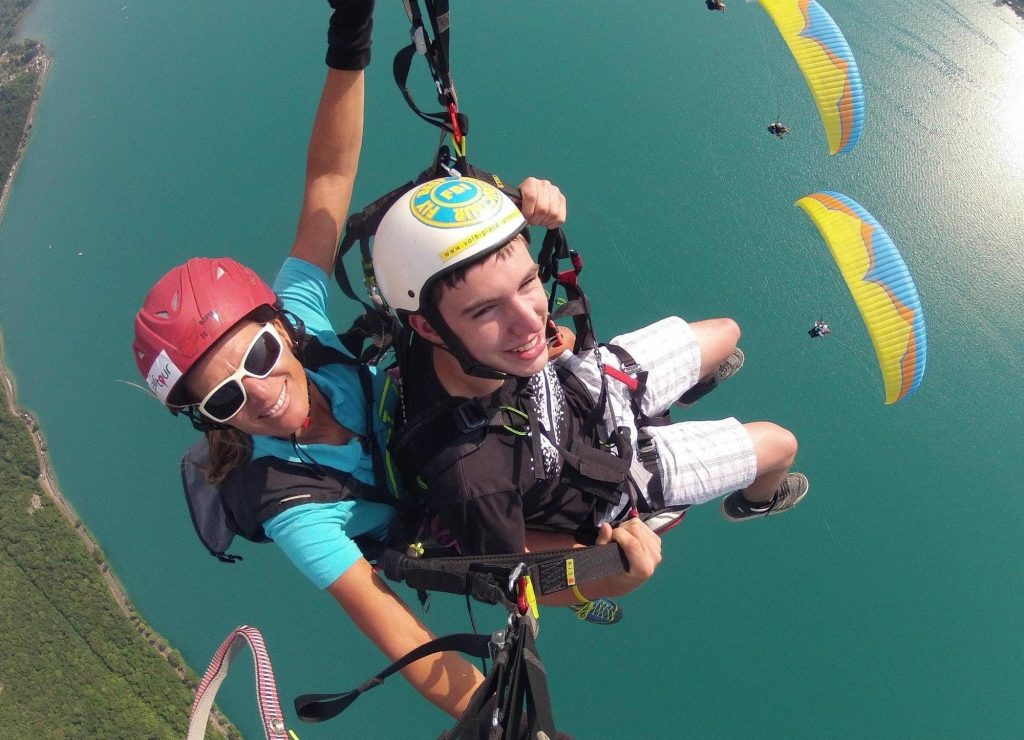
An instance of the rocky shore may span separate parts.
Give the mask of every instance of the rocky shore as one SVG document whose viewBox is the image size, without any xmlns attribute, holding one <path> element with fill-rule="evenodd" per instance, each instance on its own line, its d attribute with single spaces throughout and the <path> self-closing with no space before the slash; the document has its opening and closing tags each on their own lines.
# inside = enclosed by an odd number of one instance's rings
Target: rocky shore
<svg viewBox="0 0 1024 740">
<path fill-rule="evenodd" d="M 1019 17 L 1024 18 L 1024 0 L 995 0 L 995 4 L 1009 6 Z"/>
</svg>

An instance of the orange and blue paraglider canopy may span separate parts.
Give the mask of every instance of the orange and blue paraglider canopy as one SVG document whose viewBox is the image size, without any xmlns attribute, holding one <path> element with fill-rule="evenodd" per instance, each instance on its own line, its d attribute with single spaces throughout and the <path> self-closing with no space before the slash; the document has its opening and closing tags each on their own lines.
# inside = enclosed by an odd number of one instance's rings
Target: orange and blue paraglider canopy
<svg viewBox="0 0 1024 740">
<path fill-rule="evenodd" d="M 833 19 L 816 0 L 759 0 L 779 30 L 803 74 L 812 93 L 824 127 L 831 154 L 848 153 L 858 142 L 864 125 L 865 111 L 864 93 L 858 68 L 846 39 Z"/>
<path fill-rule="evenodd" d="M 927 341 L 923 311 L 915 284 L 903 259 L 890 237 L 868 211 L 849 197 L 836 192 L 819 192 L 804 197 L 796 202 L 811 218 L 823 236 L 845 280 L 865 323 L 874 346 L 884 381 L 887 405 L 912 395 L 922 381 L 926 363 Z"/>
</svg>

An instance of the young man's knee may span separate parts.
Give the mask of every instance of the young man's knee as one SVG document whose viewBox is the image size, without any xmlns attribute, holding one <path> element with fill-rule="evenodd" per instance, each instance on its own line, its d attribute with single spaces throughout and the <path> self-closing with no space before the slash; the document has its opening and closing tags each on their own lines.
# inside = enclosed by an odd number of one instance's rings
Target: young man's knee
<svg viewBox="0 0 1024 740">
<path fill-rule="evenodd" d="M 738 342 L 741 335 L 740 327 L 736 321 L 727 317 L 706 319 L 689 324 L 701 343 L 713 343 L 717 345 L 730 344 L 734 347 Z"/>
<path fill-rule="evenodd" d="M 745 425 L 753 443 L 758 462 L 758 470 L 788 468 L 795 460 L 798 450 L 798 443 L 794 434 L 788 430 L 772 422 L 753 422 Z"/>
<path fill-rule="evenodd" d="M 727 359 L 736 347 L 740 337 L 740 329 L 737 323 L 731 318 L 716 318 L 701 321 L 690 325 L 697 339 L 700 349 L 702 365 L 701 369 L 702 377 L 716 370 L 720 364 Z"/>
<path fill-rule="evenodd" d="M 714 320 L 719 323 L 717 329 L 726 340 L 734 347 L 738 344 L 741 336 L 741 330 L 737 322 L 731 318 L 725 317 Z"/>
</svg>

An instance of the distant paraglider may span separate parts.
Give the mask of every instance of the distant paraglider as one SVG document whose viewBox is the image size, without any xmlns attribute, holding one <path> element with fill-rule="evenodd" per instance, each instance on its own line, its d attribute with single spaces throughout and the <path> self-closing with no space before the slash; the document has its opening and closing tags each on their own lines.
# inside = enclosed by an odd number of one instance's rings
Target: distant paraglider
<svg viewBox="0 0 1024 740">
<path fill-rule="evenodd" d="M 726 7 L 725 3 L 720 0 L 705 0 L 707 9 L 712 11 L 716 11 L 725 12 Z"/>
<path fill-rule="evenodd" d="M 808 335 L 812 338 L 822 337 L 832 333 L 831 329 L 827 323 L 820 319 L 815 321 L 811 329 L 808 330 Z"/>
<path fill-rule="evenodd" d="M 825 131 L 831 154 L 848 153 L 858 142 L 863 128 L 865 113 L 864 95 L 859 70 L 848 43 L 835 22 L 816 0 L 759 0 L 774 22 L 794 57 L 814 97 Z"/>
<path fill-rule="evenodd" d="M 776 121 L 769 124 L 767 127 L 768 132 L 777 138 L 782 139 L 786 134 L 790 133 L 790 128 L 778 121 Z"/>
<path fill-rule="evenodd" d="M 865 323 L 874 346 L 884 381 L 887 405 L 912 395 L 922 381 L 926 366 L 927 343 L 924 315 L 915 284 L 903 259 L 889 236 L 875 219 L 860 204 L 837 192 L 819 192 L 804 197 L 796 202 L 811 218 L 823 236 L 844 278 Z"/>
</svg>

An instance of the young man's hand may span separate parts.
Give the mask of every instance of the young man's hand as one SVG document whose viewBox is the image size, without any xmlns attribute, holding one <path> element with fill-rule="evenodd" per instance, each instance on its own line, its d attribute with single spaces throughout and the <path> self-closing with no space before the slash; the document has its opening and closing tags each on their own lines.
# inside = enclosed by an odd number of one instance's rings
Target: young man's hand
<svg viewBox="0 0 1024 740">
<path fill-rule="evenodd" d="M 541 226 L 551 229 L 562 226 L 565 222 L 567 215 L 567 202 L 559 188 L 549 181 L 529 177 L 518 186 L 522 197 L 521 213 L 530 225 Z"/>
<path fill-rule="evenodd" d="M 596 545 L 602 545 L 614 541 L 621 547 L 629 563 L 629 571 L 609 579 L 614 582 L 609 591 L 614 595 L 624 594 L 637 588 L 652 576 L 662 559 L 661 548 L 661 538 L 650 529 L 638 518 L 633 518 L 613 528 L 607 523 L 600 525 Z"/>
</svg>

